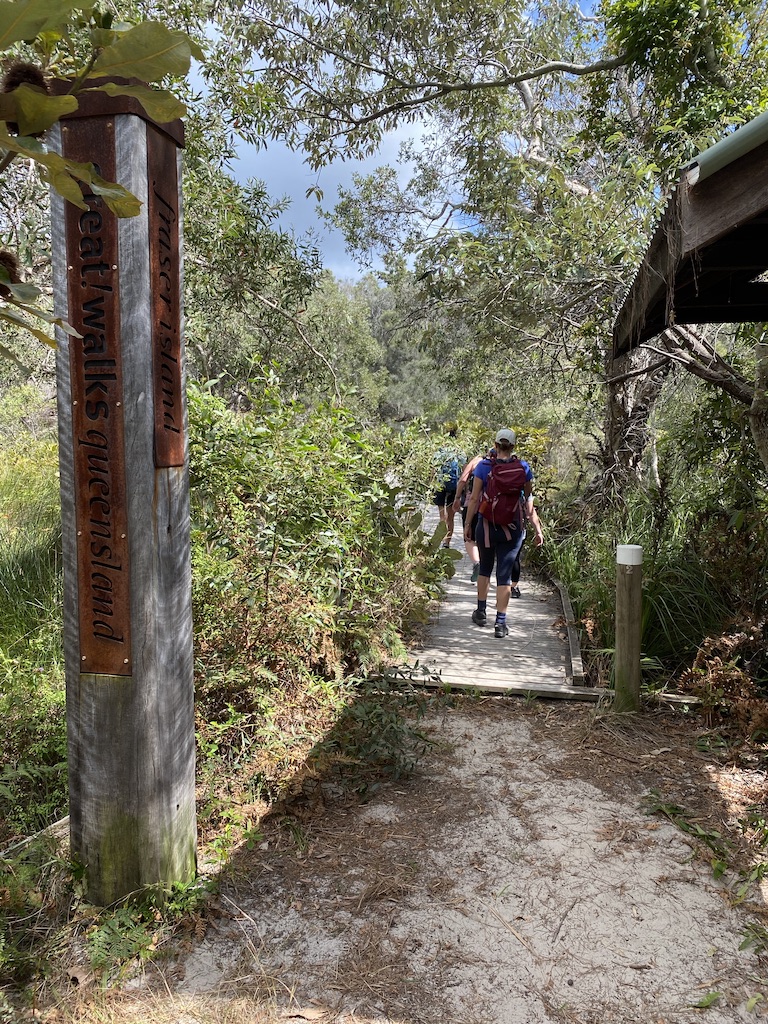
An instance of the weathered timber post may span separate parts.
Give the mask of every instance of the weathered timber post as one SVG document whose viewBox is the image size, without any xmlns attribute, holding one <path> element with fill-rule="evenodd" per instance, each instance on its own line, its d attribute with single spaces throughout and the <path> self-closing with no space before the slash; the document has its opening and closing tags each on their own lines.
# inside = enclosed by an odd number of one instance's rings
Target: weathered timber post
<svg viewBox="0 0 768 1024">
<path fill-rule="evenodd" d="M 613 710 L 620 712 L 636 712 L 640 708 L 642 599 L 642 547 L 637 545 L 617 545 L 616 613 L 615 632 L 615 655 L 614 666 L 615 690 Z"/>
<path fill-rule="evenodd" d="M 56 311 L 83 336 L 73 339 L 59 332 L 57 368 L 64 569 L 64 614 L 71 850 L 85 864 L 88 899 L 104 906 L 146 885 L 191 880 L 196 870 L 193 674 L 187 432 L 182 335 L 180 161 L 182 123 L 154 124 L 133 99 L 81 93 L 79 110 L 51 130 L 51 144 L 68 159 L 94 163 L 103 179 L 119 182 L 143 202 L 139 216 L 120 220 L 84 185 L 85 211 L 52 193 L 52 233 Z"/>
</svg>

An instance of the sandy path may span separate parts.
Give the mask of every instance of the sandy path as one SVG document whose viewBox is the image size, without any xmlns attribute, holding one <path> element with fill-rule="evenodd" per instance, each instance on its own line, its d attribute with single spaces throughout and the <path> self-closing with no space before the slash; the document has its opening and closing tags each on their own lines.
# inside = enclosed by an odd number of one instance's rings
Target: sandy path
<svg viewBox="0 0 768 1024">
<path fill-rule="evenodd" d="M 221 901 L 231 913 L 166 974 L 165 982 L 185 1024 L 195 1024 L 194 1001 L 216 997 L 222 1007 L 245 996 L 270 1018 L 388 1024 L 598 1024 L 688 1024 L 702 1019 L 717 1024 L 759 1020 L 768 999 L 767 971 L 753 951 L 740 951 L 746 925 L 765 909 L 758 892 L 736 907 L 729 895 L 735 874 L 714 880 L 707 850 L 662 816 L 645 814 L 642 797 L 652 788 L 669 801 L 685 805 L 707 829 L 724 828 L 740 810 L 724 791 L 729 775 L 695 749 L 691 727 L 670 715 L 653 716 L 622 734 L 595 708 L 551 702 L 532 705 L 510 698 L 449 704 L 430 713 L 428 727 L 437 743 L 414 778 L 386 786 L 367 804 L 308 808 L 266 830 L 261 848 L 237 857 Z"/>
</svg>

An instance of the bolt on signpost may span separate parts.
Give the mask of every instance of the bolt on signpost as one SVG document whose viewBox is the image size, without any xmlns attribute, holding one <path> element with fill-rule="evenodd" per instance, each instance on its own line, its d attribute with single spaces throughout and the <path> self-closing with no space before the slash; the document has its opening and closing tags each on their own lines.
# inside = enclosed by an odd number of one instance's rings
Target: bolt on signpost
<svg viewBox="0 0 768 1024">
<path fill-rule="evenodd" d="M 96 92 L 82 95 L 78 110 L 65 118 L 49 133 L 52 146 L 66 158 L 95 165 L 102 178 L 120 183 L 142 202 L 140 215 L 119 220 L 88 186 L 83 186 L 83 209 L 52 194 L 55 311 L 79 332 L 80 338 L 59 334 L 57 363 L 64 572 L 64 616 L 71 852 L 84 865 L 88 899 L 105 906 L 144 886 L 191 880 L 196 868 L 193 677 L 187 429 L 182 338 L 180 160 L 184 132 L 180 121 L 156 125 L 133 98 Z"/>
<path fill-rule="evenodd" d="M 613 709 L 618 712 L 636 712 L 640 708 L 642 595 L 642 547 L 638 545 L 617 545 L 617 557 L 614 680 L 615 689 Z"/>
</svg>

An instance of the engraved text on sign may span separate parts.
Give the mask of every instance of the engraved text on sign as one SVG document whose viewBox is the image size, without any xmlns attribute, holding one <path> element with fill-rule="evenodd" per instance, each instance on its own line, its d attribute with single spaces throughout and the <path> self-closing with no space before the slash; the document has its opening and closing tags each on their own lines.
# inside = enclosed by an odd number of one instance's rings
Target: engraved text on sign
<svg viewBox="0 0 768 1024">
<path fill-rule="evenodd" d="M 177 160 L 177 147 L 169 137 L 152 127 L 147 128 L 148 170 L 148 206 L 150 241 L 150 270 L 152 305 L 154 403 L 155 465 L 162 468 L 183 466 L 185 454 L 181 354 L 180 269 Z"/>
<path fill-rule="evenodd" d="M 70 355 L 78 577 L 78 609 L 81 671 L 94 674 L 131 675 L 131 628 L 125 473 L 124 420 L 120 331 L 117 219 L 86 184 L 82 187 L 85 210 L 66 204 L 67 270 L 69 322 L 83 337 L 69 339 Z M 95 119 L 72 121 L 62 128 L 63 156 L 81 162 L 88 162 L 96 151 L 99 155 L 99 174 L 108 180 L 115 180 L 114 126 Z M 110 145 L 104 146 L 105 128 Z"/>
</svg>

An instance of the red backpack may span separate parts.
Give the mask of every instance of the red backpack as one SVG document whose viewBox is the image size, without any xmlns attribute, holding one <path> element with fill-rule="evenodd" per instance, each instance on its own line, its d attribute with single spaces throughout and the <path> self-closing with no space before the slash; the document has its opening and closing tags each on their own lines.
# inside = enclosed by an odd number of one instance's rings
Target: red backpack
<svg viewBox="0 0 768 1024">
<path fill-rule="evenodd" d="M 479 511 L 485 520 L 499 526 L 509 526 L 522 527 L 522 518 L 520 506 L 521 495 L 527 481 L 525 469 L 518 457 L 514 456 L 508 461 L 500 461 L 495 458 L 491 459 L 492 467 L 485 485 L 483 498 Z"/>
</svg>

